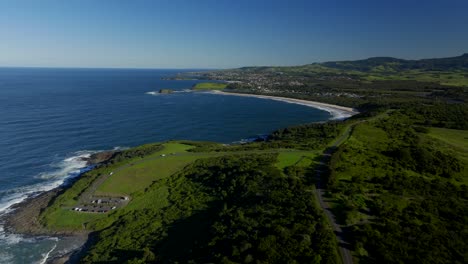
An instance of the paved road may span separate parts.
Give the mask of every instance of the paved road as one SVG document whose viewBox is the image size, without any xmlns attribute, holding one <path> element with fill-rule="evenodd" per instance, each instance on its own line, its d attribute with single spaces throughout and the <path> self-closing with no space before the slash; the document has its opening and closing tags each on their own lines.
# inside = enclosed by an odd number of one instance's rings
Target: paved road
<svg viewBox="0 0 468 264">
<path fill-rule="evenodd" d="M 338 224 L 335 217 L 331 211 L 331 207 L 325 200 L 325 196 L 326 190 L 322 175 L 323 171 L 318 169 L 316 175 L 317 178 L 316 191 L 314 192 L 317 200 L 320 206 L 323 210 L 332 226 L 335 234 L 337 238 L 340 254 L 342 259 L 342 263 L 347 264 L 352 264 L 353 262 L 351 251 L 347 248 L 348 244 L 344 239 L 342 227 Z M 336 140 L 333 144 L 324 151 L 321 162 L 322 166 L 327 166 L 332 154 L 337 147 L 347 140 L 352 130 L 357 123 L 354 123 L 349 126 Z"/>
</svg>

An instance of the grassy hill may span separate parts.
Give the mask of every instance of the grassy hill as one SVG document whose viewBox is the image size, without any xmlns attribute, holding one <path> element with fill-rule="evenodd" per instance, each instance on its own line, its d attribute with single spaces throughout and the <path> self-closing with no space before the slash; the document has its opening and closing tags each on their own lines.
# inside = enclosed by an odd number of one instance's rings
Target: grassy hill
<svg viewBox="0 0 468 264">
<path fill-rule="evenodd" d="M 302 147 L 298 142 L 287 143 L 295 134 L 281 132 L 272 139 L 276 143 L 274 147 L 265 142 L 227 146 L 221 144 L 183 141 L 148 145 L 124 151 L 109 162 L 83 175 L 73 186 L 57 197 L 41 215 L 40 221 L 47 229 L 55 231 L 81 231 L 85 230 L 97 232 L 97 239 L 81 262 L 88 263 L 107 261 L 123 263 L 174 262 L 224 262 L 228 260 L 237 262 L 249 259 L 272 263 L 278 263 L 294 259 L 310 262 L 319 259 L 327 263 L 336 263 L 338 258 L 334 237 L 323 215 L 309 192 L 313 186 L 306 172 L 317 163 L 321 150 L 333 136 L 329 137 L 315 148 L 307 150 L 297 150 L 291 147 Z M 130 197 L 127 204 L 105 213 L 75 211 L 71 208 L 80 207 L 86 196 L 111 197 Z M 315 130 L 322 131 L 323 124 L 306 127 L 298 127 L 291 131 Z M 228 219 L 237 219 L 235 225 L 229 223 Z M 229 237 L 227 233 L 236 233 L 236 237 Z M 303 238 L 301 243 L 296 242 L 299 236 Z"/>
<path fill-rule="evenodd" d="M 428 82 L 452 86 L 461 86 L 468 87 L 468 53 L 459 56 L 447 58 L 412 60 L 407 60 L 389 57 L 377 57 L 360 60 L 350 61 L 336 61 L 320 63 L 314 63 L 300 66 L 280 67 L 271 67 L 267 66 L 255 67 L 244 67 L 236 69 L 226 70 L 209 73 L 198 73 L 199 76 L 211 78 L 216 75 L 228 78 L 218 78 L 228 80 L 233 76 L 245 74 L 258 74 L 277 77 L 282 75 L 284 79 L 288 76 L 293 76 L 297 78 L 306 78 L 310 81 L 331 80 L 351 80 L 364 82 L 383 81 L 409 81 Z M 236 77 L 235 80 L 242 80 L 243 78 Z"/>
<path fill-rule="evenodd" d="M 366 80 L 372 81 L 375 80 L 413 80 L 429 82 L 436 82 L 441 84 L 457 86 L 468 86 L 468 53 L 457 57 L 433 59 L 411 60 L 406 60 L 387 57 L 376 57 L 363 60 L 351 61 L 325 62 L 317 65 L 327 68 L 355 74 Z M 316 65 L 311 65 L 312 68 Z"/>
<path fill-rule="evenodd" d="M 343 70 L 367 72 L 376 72 L 380 71 L 399 72 L 406 70 L 436 71 L 468 70 L 468 53 L 456 57 L 431 59 L 413 60 L 407 60 L 388 57 L 375 57 L 362 60 L 350 61 L 341 61 L 320 63 L 320 65 L 331 68 Z"/>
</svg>

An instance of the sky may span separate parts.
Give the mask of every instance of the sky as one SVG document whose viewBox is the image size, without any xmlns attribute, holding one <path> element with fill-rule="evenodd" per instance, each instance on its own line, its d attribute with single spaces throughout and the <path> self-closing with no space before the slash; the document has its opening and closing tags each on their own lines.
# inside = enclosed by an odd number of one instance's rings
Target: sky
<svg viewBox="0 0 468 264">
<path fill-rule="evenodd" d="M 0 66 L 29 67 L 153 68 L 231 68 L 245 66 L 278 65 L 301 65 L 316 62 L 360 59 L 377 56 L 389 56 L 410 59 L 457 56 L 468 52 L 468 0 L 387 0 L 332 0 L 324 1 L 304 0 L 126 0 L 0 0 Z"/>
</svg>

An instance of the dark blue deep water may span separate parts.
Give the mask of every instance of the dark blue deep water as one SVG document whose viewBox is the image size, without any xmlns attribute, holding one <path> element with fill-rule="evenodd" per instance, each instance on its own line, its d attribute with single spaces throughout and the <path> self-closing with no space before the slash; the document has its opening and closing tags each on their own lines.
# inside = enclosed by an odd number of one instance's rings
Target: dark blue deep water
<svg viewBox="0 0 468 264">
<path fill-rule="evenodd" d="M 85 165 L 77 158 L 101 150 L 136 146 L 144 143 L 174 139 L 206 140 L 227 143 L 270 132 L 278 128 L 304 123 L 325 120 L 331 117 L 329 113 L 303 106 L 268 100 L 187 91 L 197 81 L 181 81 L 161 80 L 161 77 L 170 76 L 180 71 L 168 70 L 78 69 L 0 68 L 0 214 L 5 213 L 10 205 L 36 192 L 50 189 L 62 183 L 64 179 L 77 173 Z M 50 250 L 51 256 L 67 249 L 63 245 L 56 245 L 61 239 L 51 238 L 30 238 L 5 233 L 0 223 L 0 263 L 41 263 Z M 176 89 L 181 92 L 166 95 L 151 95 L 146 92 L 156 91 L 163 88 Z"/>
</svg>

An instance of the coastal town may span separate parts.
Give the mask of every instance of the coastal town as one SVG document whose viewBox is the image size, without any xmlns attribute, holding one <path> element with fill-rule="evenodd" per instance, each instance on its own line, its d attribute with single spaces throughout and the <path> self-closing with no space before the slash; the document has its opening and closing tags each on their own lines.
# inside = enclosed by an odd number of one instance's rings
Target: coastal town
<svg viewBox="0 0 468 264">
<path fill-rule="evenodd" d="M 340 97 L 358 99 L 366 95 L 355 88 L 352 84 L 358 84 L 360 80 L 360 76 L 346 73 L 322 72 L 315 66 L 311 65 L 311 70 L 308 70 L 309 66 L 302 66 L 293 72 L 289 69 L 262 67 L 246 67 L 237 69 L 217 71 L 182 73 L 172 77 L 162 78 L 169 80 L 208 80 L 227 83 L 226 90 L 233 92 L 272 95 L 286 95 L 290 97 L 310 99 L 318 98 L 323 99 Z M 337 87 L 336 83 L 351 85 L 350 87 Z"/>
</svg>

